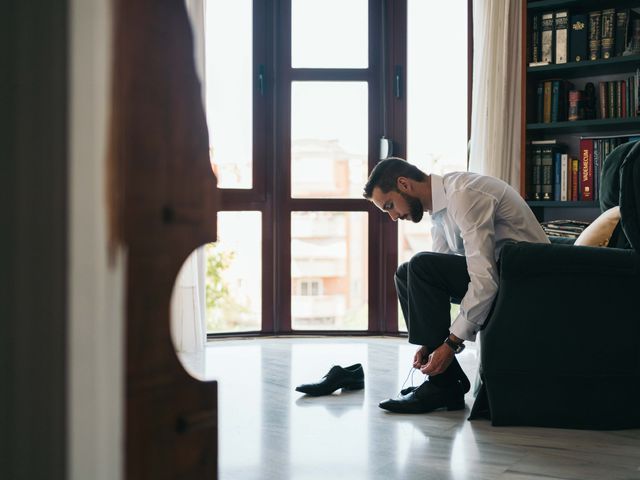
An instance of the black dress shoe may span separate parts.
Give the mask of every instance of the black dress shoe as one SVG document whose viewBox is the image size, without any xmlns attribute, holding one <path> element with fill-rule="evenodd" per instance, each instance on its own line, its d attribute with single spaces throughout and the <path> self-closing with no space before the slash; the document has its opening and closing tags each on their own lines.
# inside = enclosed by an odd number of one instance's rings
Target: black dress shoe
<svg viewBox="0 0 640 480">
<path fill-rule="evenodd" d="M 400 392 L 400 396 L 404 396 L 416 390 L 419 387 L 413 386 L 402 389 Z"/>
<path fill-rule="evenodd" d="M 312 396 L 329 395 L 338 389 L 351 390 L 356 390 L 364 388 L 364 373 L 361 364 L 357 364 L 347 367 L 333 366 L 320 382 L 317 383 L 298 385 L 295 390 Z"/>
<path fill-rule="evenodd" d="M 458 384 L 451 387 L 444 387 L 436 385 L 429 381 L 425 381 L 422 385 L 412 390 L 410 388 L 402 390 L 401 395 L 399 398 L 386 400 L 380 403 L 379 407 L 386 410 L 397 413 L 427 413 L 438 409 L 455 410 L 460 410 L 465 408 L 464 395 L 463 390 Z"/>
</svg>

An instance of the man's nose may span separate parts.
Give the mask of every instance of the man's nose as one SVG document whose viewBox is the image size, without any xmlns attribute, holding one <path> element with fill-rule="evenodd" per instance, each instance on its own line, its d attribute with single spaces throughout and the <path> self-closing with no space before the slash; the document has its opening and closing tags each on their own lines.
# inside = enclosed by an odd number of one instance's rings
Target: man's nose
<svg viewBox="0 0 640 480">
<path fill-rule="evenodd" d="M 390 216 L 393 222 L 397 221 L 398 217 L 398 214 L 396 212 L 392 211 L 388 211 L 389 216 Z"/>
</svg>

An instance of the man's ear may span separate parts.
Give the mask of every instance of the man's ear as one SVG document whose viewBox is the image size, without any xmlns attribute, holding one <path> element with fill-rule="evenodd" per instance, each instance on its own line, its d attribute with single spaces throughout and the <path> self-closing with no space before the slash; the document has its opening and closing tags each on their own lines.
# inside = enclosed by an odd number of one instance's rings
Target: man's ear
<svg viewBox="0 0 640 480">
<path fill-rule="evenodd" d="M 399 191 L 403 193 L 407 193 L 411 190 L 411 185 L 408 178 L 401 176 L 397 178 L 396 186 Z"/>
</svg>

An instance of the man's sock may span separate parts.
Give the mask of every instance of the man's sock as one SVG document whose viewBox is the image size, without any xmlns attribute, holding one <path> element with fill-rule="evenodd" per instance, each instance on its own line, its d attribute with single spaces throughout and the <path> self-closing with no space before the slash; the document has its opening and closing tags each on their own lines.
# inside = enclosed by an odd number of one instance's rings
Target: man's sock
<svg viewBox="0 0 640 480">
<path fill-rule="evenodd" d="M 455 356 L 452 362 L 445 372 L 441 374 L 429 377 L 429 381 L 438 386 L 445 388 L 459 387 L 466 394 L 470 389 L 470 383 L 468 378 L 462 369 Z"/>
</svg>

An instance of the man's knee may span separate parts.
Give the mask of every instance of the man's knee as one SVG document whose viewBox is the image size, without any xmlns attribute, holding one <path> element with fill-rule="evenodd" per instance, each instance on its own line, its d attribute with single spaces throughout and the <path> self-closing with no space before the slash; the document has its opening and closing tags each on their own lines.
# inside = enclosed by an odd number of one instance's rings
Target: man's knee
<svg viewBox="0 0 640 480">
<path fill-rule="evenodd" d="M 426 271 L 430 270 L 434 262 L 438 260 L 439 255 L 432 252 L 418 252 L 406 263 L 407 267 L 407 273 L 409 274 L 416 271 Z"/>
<path fill-rule="evenodd" d="M 399 280 L 406 282 L 408 269 L 408 263 L 410 262 L 405 262 L 398 266 L 398 267 L 395 274 L 395 278 L 396 282 Z"/>
</svg>

